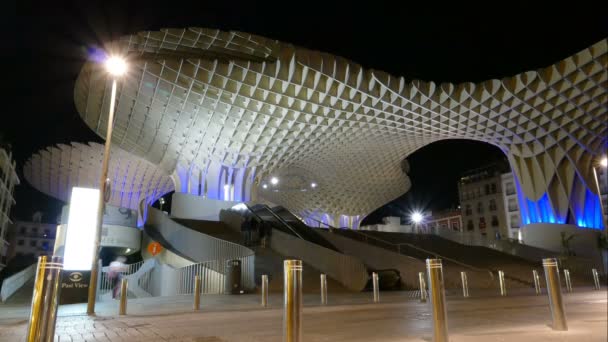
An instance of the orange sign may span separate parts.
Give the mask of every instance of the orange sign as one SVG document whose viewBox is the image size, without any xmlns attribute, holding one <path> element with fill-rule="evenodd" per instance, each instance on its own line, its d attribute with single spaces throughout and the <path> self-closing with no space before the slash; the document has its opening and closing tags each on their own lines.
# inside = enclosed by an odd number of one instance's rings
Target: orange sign
<svg viewBox="0 0 608 342">
<path fill-rule="evenodd" d="M 154 256 L 155 256 L 161 252 L 162 250 L 162 246 L 157 242 L 153 242 L 149 244 L 147 248 L 148 252 Z"/>
</svg>

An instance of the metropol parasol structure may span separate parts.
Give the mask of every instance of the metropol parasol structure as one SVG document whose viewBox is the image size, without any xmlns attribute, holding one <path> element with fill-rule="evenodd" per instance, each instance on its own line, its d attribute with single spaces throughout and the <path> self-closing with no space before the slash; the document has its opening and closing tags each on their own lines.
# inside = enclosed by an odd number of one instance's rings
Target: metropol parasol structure
<svg viewBox="0 0 608 342">
<path fill-rule="evenodd" d="M 606 39 L 546 68 L 479 83 L 443 84 L 413 80 L 365 68 L 344 58 L 245 33 L 199 28 L 186 28 L 137 33 L 108 44 L 108 50 L 127 57 L 129 69 L 118 84 L 112 155 L 120 156 L 109 166 L 112 176 L 123 181 L 113 188 L 112 205 L 135 207 L 152 203 L 169 190 L 199 196 L 210 200 L 268 202 L 284 206 L 305 219 L 322 221 L 335 226 L 356 228 L 364 216 L 410 189 L 407 157 L 421 147 L 443 139 L 470 139 L 495 145 L 506 154 L 515 175 L 523 225 L 533 223 L 558 223 L 603 229 L 604 225 L 593 167 L 608 146 L 608 56 Z M 101 158 L 101 146 L 74 144 L 51 148 L 34 155 L 26 166 L 26 179 L 49 194 L 66 193 L 69 181 L 84 164 L 94 173 Z M 90 60 L 82 67 L 74 89 L 75 106 L 86 124 L 103 138 L 106 133 L 111 80 L 100 64 Z M 53 165 L 54 171 L 45 171 L 43 165 Z M 66 163 L 66 157 L 79 160 Z M 82 155 L 96 162 L 81 160 Z"/>
</svg>

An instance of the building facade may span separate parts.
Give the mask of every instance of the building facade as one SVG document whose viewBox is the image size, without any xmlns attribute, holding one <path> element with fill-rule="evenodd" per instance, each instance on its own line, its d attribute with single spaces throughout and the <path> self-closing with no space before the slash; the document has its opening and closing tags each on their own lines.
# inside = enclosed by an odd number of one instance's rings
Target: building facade
<svg viewBox="0 0 608 342">
<path fill-rule="evenodd" d="M 19 179 L 16 173 L 16 164 L 12 157 L 12 153 L 8 150 L 0 146 L 0 271 L 6 266 L 9 244 L 6 238 L 7 236 L 9 226 L 12 222 L 10 219 L 10 211 L 15 202 L 13 194 L 15 186 L 19 184 Z"/>
<path fill-rule="evenodd" d="M 505 213 L 503 193 L 502 174 L 509 167 L 500 163 L 469 171 L 461 178 L 458 185 L 464 232 L 475 234 L 479 234 L 484 237 L 493 237 L 498 239 L 510 237 L 509 230 Z"/>
<path fill-rule="evenodd" d="M 424 219 L 423 223 L 420 224 L 424 231 L 433 232 L 437 232 L 440 230 L 463 231 L 463 223 L 461 210 L 449 210 L 432 214 L 432 215 Z"/>
<path fill-rule="evenodd" d="M 10 245 L 9 252 L 7 256 L 9 260 L 15 257 L 28 256 L 38 257 L 41 256 L 52 256 L 57 228 L 57 223 L 48 223 L 21 221 L 16 221 L 11 225 L 10 240 Z"/>
<path fill-rule="evenodd" d="M 519 206 L 515 181 L 513 174 L 510 172 L 501 175 L 502 193 L 502 198 L 506 223 L 506 231 L 508 231 L 508 237 L 515 240 L 521 241 L 521 234 L 519 234 L 519 229 L 521 226 L 521 216 Z"/>
</svg>

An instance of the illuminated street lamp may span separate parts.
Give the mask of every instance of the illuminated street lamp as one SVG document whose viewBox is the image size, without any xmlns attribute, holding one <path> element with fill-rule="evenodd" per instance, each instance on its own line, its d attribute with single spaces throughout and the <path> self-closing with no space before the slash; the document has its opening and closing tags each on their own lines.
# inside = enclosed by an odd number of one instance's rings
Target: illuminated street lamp
<svg viewBox="0 0 608 342">
<path fill-rule="evenodd" d="M 417 233 L 420 233 L 420 228 L 419 224 L 422 223 L 423 219 L 423 215 L 421 212 L 415 211 L 411 214 L 411 222 L 415 223 L 414 224 L 414 228 Z"/>
<path fill-rule="evenodd" d="M 125 60 L 119 56 L 109 56 L 104 63 L 106 70 L 112 77 L 112 84 L 106 135 L 104 152 L 103 156 L 101 174 L 99 185 L 99 197 L 97 217 L 97 222 L 93 258 L 92 262 L 90 282 L 89 286 L 87 308 L 87 314 L 91 315 L 95 313 L 96 294 L 97 290 L 98 266 L 101 238 L 103 215 L 106 197 L 106 191 L 110 181 L 107 177 L 111 143 L 116 98 L 117 84 L 117 79 L 125 74 L 128 68 Z"/>
<path fill-rule="evenodd" d="M 277 177 L 272 177 L 270 181 L 272 185 L 277 185 L 279 181 Z"/>
</svg>

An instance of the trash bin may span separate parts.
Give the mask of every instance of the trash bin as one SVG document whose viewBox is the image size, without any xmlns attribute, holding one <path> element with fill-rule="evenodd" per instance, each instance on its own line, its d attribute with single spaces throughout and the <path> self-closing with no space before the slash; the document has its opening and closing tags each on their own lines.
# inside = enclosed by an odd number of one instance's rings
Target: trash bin
<svg viewBox="0 0 608 342">
<path fill-rule="evenodd" d="M 235 259 L 231 260 L 228 260 L 226 264 L 225 281 L 225 294 L 241 294 L 244 292 L 242 288 L 241 279 L 241 260 Z"/>
</svg>

